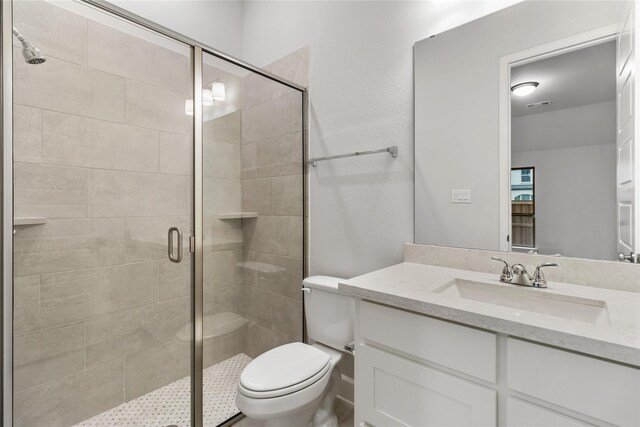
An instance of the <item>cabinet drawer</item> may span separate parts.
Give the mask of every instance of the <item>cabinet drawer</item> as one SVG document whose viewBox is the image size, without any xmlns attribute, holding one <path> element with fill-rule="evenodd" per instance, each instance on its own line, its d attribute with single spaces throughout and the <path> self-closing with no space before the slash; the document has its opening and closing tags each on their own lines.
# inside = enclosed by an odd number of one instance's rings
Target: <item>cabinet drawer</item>
<svg viewBox="0 0 640 427">
<path fill-rule="evenodd" d="M 493 383 L 496 383 L 496 338 L 495 334 L 408 312 L 364 301 L 360 302 L 359 320 L 360 336 L 366 340 L 375 342 L 428 361 L 436 363 Z"/>
<path fill-rule="evenodd" d="M 513 397 L 509 397 L 507 401 L 507 426 L 512 427 L 538 427 L 542 426 L 565 427 L 592 427 L 592 425 L 549 409 Z"/>
<path fill-rule="evenodd" d="M 577 354 L 520 340 L 509 338 L 507 344 L 508 385 L 512 389 L 540 399 L 610 423 L 622 426 L 640 426 L 640 370 L 590 357 Z"/>
<path fill-rule="evenodd" d="M 360 345 L 357 350 L 356 365 L 356 400 L 359 406 L 360 422 L 373 426 L 384 427 L 400 426 L 435 427 L 496 426 L 496 391 L 464 380 L 435 369 L 375 348 L 367 345 Z"/>
</svg>

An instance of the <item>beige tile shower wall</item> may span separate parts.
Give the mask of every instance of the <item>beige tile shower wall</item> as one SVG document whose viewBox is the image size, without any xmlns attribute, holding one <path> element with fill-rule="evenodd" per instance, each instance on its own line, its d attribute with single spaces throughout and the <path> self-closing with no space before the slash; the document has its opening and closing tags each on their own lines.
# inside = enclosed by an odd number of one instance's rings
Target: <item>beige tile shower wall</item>
<svg viewBox="0 0 640 427">
<path fill-rule="evenodd" d="M 243 297 L 245 317 L 250 321 L 245 343 L 245 352 L 252 358 L 280 344 L 302 340 L 302 297 L 300 289 L 303 275 L 303 202 L 302 97 L 300 93 L 287 87 L 256 75 L 248 75 L 244 79 L 242 130 L 242 211 L 258 212 L 258 218 L 243 221 L 244 246 L 244 293 Z M 301 49 L 266 67 L 270 71 L 306 86 L 308 65 L 307 49 Z"/>
<path fill-rule="evenodd" d="M 189 258 L 177 265 L 166 260 L 166 232 L 174 224 L 190 234 L 191 156 L 190 120 L 184 113 L 184 100 L 189 98 L 190 76 L 189 58 L 41 1 L 15 2 L 15 25 L 47 55 L 47 62 L 37 66 L 25 64 L 18 49 L 14 51 L 15 181 L 15 216 L 47 218 L 47 224 L 19 227 L 15 236 L 15 426 L 69 426 L 189 374 L 189 344 L 185 334 L 189 311 Z M 223 288 L 222 280 L 233 280 L 229 271 L 207 286 Z M 241 257 L 241 247 L 220 257 Z M 239 161 L 235 189 L 240 204 Z M 214 254 L 211 265 L 222 263 Z"/>
</svg>

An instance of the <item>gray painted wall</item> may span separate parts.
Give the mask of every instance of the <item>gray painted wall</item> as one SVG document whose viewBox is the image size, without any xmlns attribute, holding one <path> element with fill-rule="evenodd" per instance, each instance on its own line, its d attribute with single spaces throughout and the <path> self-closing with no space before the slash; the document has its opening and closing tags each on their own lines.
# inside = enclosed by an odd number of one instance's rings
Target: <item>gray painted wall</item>
<svg viewBox="0 0 640 427">
<path fill-rule="evenodd" d="M 207 1 L 193 0 L 107 0 L 112 4 L 206 44 L 233 56 L 240 57 L 242 53 L 242 37 L 243 1 L 225 0 Z"/>
<path fill-rule="evenodd" d="M 310 272 L 349 277 L 401 262 L 403 242 L 413 242 L 413 44 L 418 40 L 489 13 L 513 2 L 450 2 L 438 4 L 428 1 L 339 2 L 327 1 L 268 2 L 250 1 L 245 3 L 243 55 L 246 60 L 261 65 L 303 46 L 309 46 L 310 126 L 311 156 L 319 156 L 398 145 L 401 153 L 396 160 L 385 154 L 325 162 L 310 171 L 310 240 Z"/>
</svg>

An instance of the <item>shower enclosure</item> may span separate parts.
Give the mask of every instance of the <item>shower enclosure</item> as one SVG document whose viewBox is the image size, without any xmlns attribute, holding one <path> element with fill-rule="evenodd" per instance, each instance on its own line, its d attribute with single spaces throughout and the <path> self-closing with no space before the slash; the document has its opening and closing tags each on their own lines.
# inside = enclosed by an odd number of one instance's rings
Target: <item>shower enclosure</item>
<svg viewBox="0 0 640 427">
<path fill-rule="evenodd" d="M 2 291 L 2 418 L 5 426 L 218 426 L 237 418 L 235 395 L 239 372 L 254 357 L 280 344 L 303 340 L 301 281 L 304 273 L 304 88 L 100 1 L 35 1 L 2 1 L 2 132 L 3 138 Z M 306 50 L 285 58 L 271 69 L 284 70 L 306 60 Z"/>
</svg>

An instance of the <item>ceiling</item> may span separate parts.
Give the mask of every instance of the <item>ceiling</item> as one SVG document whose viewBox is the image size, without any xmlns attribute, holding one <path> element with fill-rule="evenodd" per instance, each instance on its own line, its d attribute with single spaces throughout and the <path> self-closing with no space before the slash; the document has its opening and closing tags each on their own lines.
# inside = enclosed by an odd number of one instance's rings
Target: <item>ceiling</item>
<svg viewBox="0 0 640 427">
<path fill-rule="evenodd" d="M 511 85 L 529 81 L 539 81 L 539 87 L 530 95 L 519 97 L 512 94 L 512 116 L 515 117 L 604 102 L 615 100 L 616 84 L 615 74 L 616 48 L 615 40 L 608 42 L 512 68 L 511 72 L 512 76 Z M 551 101 L 551 105 L 539 107 L 527 108 L 525 105 L 544 101 Z"/>
</svg>

